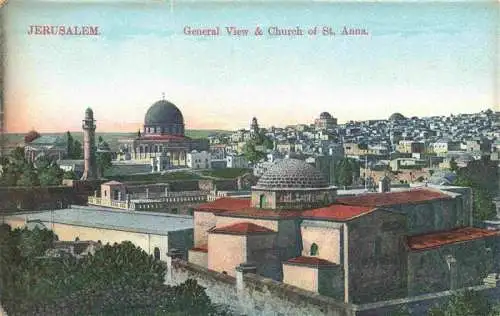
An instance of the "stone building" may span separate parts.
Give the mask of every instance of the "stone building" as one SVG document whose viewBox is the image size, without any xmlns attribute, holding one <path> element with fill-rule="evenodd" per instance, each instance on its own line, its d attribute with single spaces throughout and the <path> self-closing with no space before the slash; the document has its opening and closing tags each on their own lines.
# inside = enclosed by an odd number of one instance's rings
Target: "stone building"
<svg viewBox="0 0 500 316">
<path fill-rule="evenodd" d="M 185 136 L 185 126 L 183 114 L 177 107 L 177 106 L 163 98 L 163 99 L 156 102 L 149 108 L 145 115 L 143 129 L 133 138 L 119 140 L 124 151 L 131 160 L 140 161 L 146 163 L 150 163 L 155 158 L 165 155 L 169 158 L 161 159 L 168 162 L 170 166 L 186 166 L 186 161 L 187 153 L 195 149 L 199 151 L 208 150 L 208 140 L 192 139 Z M 151 165 L 163 165 L 155 160 Z"/>
<path fill-rule="evenodd" d="M 326 130 L 336 128 L 337 124 L 337 119 L 331 116 L 331 114 L 327 112 L 322 112 L 319 117 L 320 118 L 315 119 L 315 125 L 316 129 L 321 130 Z"/>
<path fill-rule="evenodd" d="M 336 187 L 330 185 L 315 168 L 300 160 L 284 159 L 271 166 L 252 189 L 251 198 L 222 198 L 200 205 L 194 211 L 194 248 L 189 251 L 189 262 L 235 277 L 238 265 L 252 266 L 259 275 L 348 303 L 361 304 L 480 284 L 492 270 L 493 257 L 487 244 L 499 234 L 495 231 L 472 227 L 471 189 L 452 187 L 447 191 L 425 188 L 390 191 L 390 186 L 378 193 L 368 193 L 352 196 L 338 196 Z"/>
<path fill-rule="evenodd" d="M 141 248 L 147 253 L 153 255 L 156 259 L 165 260 L 167 252 L 173 248 L 182 251 L 183 257 L 187 257 L 187 249 L 192 247 L 192 216 L 144 212 L 134 212 L 119 210 L 112 210 L 104 208 L 79 206 L 71 206 L 71 208 L 23 214 L 15 214 L 4 218 L 4 222 L 14 228 L 29 227 L 29 223 L 36 223 L 38 227 L 52 230 L 58 237 L 60 241 L 97 241 L 104 245 L 129 241 Z"/>
<path fill-rule="evenodd" d="M 25 155 L 28 160 L 33 162 L 34 161 L 41 157 L 46 157 L 50 159 L 58 160 L 63 158 L 67 156 L 67 141 L 64 137 L 56 136 L 44 135 L 24 145 Z"/>
</svg>

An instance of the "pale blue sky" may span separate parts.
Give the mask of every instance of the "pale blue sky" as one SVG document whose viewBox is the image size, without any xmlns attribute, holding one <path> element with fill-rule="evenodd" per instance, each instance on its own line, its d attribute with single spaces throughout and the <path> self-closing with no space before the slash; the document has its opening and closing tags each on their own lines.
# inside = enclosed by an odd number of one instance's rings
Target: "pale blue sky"
<svg viewBox="0 0 500 316">
<path fill-rule="evenodd" d="M 84 110 L 88 105 L 93 108 L 101 131 L 135 131 L 142 121 L 147 108 L 161 97 L 162 92 L 183 111 L 187 128 L 234 129 L 247 126 L 255 115 L 263 126 L 309 123 L 323 111 L 328 111 L 342 121 L 384 118 L 397 111 L 409 116 L 447 115 L 451 113 L 472 112 L 498 107 L 498 29 L 499 5 L 493 2 L 441 3 L 273 3 L 175 3 L 173 11 L 169 3 L 154 1 L 147 3 L 96 3 L 76 4 L 32 1 L 11 2 L 4 9 L 7 40 L 6 111 L 8 132 L 34 128 L 41 131 L 78 130 Z M 258 24 L 265 29 L 270 26 L 307 28 L 328 25 L 338 30 L 345 26 L 366 28 L 371 34 L 366 37 L 321 37 L 283 38 L 259 37 L 235 38 L 224 35 L 216 38 L 189 37 L 182 33 L 186 25 L 194 27 L 235 26 L 248 28 L 253 31 Z M 29 25 L 98 25 L 102 34 L 98 37 L 31 36 L 27 34 Z"/>
</svg>

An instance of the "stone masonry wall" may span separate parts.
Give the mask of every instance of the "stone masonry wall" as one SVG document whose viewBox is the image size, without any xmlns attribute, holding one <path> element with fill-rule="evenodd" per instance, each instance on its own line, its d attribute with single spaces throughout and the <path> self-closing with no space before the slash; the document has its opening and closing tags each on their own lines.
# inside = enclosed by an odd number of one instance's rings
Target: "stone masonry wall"
<svg viewBox="0 0 500 316">
<path fill-rule="evenodd" d="M 250 316 L 257 315 L 316 315 L 349 316 L 354 314 L 352 305 L 342 303 L 330 298 L 302 290 L 298 288 L 252 274 L 244 274 L 244 287 L 238 290 L 236 278 L 214 272 L 209 270 L 178 259 L 173 259 L 171 271 L 167 271 L 166 284 L 173 285 L 179 284 L 191 278 L 196 280 L 201 286 L 205 287 L 208 295 L 213 303 L 228 306 L 230 310 L 237 314 Z"/>
</svg>

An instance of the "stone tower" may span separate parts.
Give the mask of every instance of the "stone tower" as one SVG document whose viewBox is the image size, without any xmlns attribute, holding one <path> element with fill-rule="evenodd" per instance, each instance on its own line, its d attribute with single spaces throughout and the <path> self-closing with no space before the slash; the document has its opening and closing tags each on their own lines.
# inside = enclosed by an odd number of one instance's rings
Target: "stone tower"
<svg viewBox="0 0 500 316">
<path fill-rule="evenodd" d="M 95 131 L 96 127 L 92 109 L 88 107 L 85 112 L 85 118 L 82 122 L 82 128 L 84 132 L 84 141 L 83 145 L 84 149 L 84 172 L 81 180 L 92 180 L 97 178 L 96 157 L 95 135 Z"/>
<path fill-rule="evenodd" d="M 260 129 L 259 128 L 258 122 L 256 117 L 253 117 L 250 127 L 250 133 L 255 136 L 256 135 L 258 134 Z"/>
</svg>

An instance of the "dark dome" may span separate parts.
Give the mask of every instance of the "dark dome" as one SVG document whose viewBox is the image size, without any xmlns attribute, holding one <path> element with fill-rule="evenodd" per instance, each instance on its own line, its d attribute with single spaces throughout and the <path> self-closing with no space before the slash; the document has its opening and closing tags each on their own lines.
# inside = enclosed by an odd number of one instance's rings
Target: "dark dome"
<svg viewBox="0 0 500 316">
<path fill-rule="evenodd" d="M 284 159 L 279 161 L 268 169 L 260 178 L 256 185 L 257 188 L 266 188 L 271 189 L 278 188 L 294 188 L 298 189 L 311 188 L 324 188 L 328 187 L 328 184 L 322 173 L 312 166 L 301 160 L 295 159 Z"/>
<path fill-rule="evenodd" d="M 399 121 L 404 120 L 407 118 L 400 113 L 393 113 L 389 118 L 389 120 L 394 121 Z"/>
<path fill-rule="evenodd" d="M 85 112 L 85 118 L 88 119 L 92 119 L 93 117 L 93 110 L 89 107 L 88 107 Z"/>
<path fill-rule="evenodd" d="M 331 119 L 332 117 L 330 113 L 326 112 L 322 112 L 320 115 L 320 119 Z"/>
<path fill-rule="evenodd" d="M 179 124 L 183 125 L 184 121 L 183 116 L 180 110 L 172 103 L 165 100 L 160 100 L 153 104 L 148 110 L 145 116 L 145 122 L 144 120 L 146 126 L 153 125 L 160 125 Z"/>
</svg>

